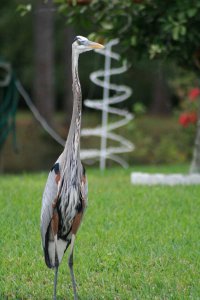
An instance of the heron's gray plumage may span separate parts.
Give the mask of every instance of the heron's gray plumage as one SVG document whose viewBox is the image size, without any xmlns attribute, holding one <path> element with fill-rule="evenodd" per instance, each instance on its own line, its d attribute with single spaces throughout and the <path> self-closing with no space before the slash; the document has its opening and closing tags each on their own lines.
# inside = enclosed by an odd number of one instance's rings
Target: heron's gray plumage
<svg viewBox="0 0 200 300">
<path fill-rule="evenodd" d="M 81 119 L 82 98 L 81 89 L 78 73 L 78 59 L 80 53 L 96 48 L 102 48 L 103 46 L 99 44 L 91 42 L 87 39 L 78 35 L 72 45 L 72 60 L 73 96 L 74 100 L 72 118 L 68 135 L 64 150 L 52 168 L 49 174 L 43 195 L 41 215 L 41 229 L 42 243 L 44 251 L 45 261 L 48 267 L 55 268 L 54 291 L 54 299 L 56 299 L 56 291 L 58 267 L 67 248 L 71 242 L 71 247 L 69 259 L 69 266 L 74 292 L 74 299 L 77 299 L 75 280 L 73 270 L 73 251 L 75 236 L 81 222 L 84 211 L 87 205 L 87 195 L 88 191 L 86 174 L 80 159 L 80 141 Z"/>
</svg>

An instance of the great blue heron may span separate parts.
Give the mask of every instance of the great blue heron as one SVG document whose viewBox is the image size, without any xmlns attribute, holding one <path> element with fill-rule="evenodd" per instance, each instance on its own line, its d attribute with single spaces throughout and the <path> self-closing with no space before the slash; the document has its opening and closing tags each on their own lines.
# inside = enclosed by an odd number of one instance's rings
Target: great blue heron
<svg viewBox="0 0 200 300">
<path fill-rule="evenodd" d="M 75 237 L 83 216 L 84 211 L 87 204 L 87 180 L 84 167 L 82 165 L 80 158 L 80 140 L 81 118 L 81 111 L 82 101 L 81 88 L 78 73 L 78 62 L 79 54 L 94 49 L 100 49 L 105 47 L 100 44 L 89 41 L 86 37 L 77 36 L 72 45 L 72 75 L 73 83 L 72 87 L 74 100 L 72 118 L 67 140 L 63 151 L 52 168 L 49 174 L 43 195 L 41 215 L 41 229 L 42 243 L 44 251 L 45 260 L 47 267 L 55 269 L 54 284 L 54 299 L 56 299 L 56 292 L 58 269 L 65 251 L 70 244 L 70 252 L 68 261 L 71 277 L 74 295 L 74 299 L 77 299 L 76 284 L 73 269 L 73 253 Z"/>
</svg>

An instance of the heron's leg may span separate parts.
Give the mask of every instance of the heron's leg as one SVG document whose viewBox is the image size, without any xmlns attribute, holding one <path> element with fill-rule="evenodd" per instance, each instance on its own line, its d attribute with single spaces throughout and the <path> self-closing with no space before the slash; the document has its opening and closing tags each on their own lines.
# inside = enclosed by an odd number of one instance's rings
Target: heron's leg
<svg viewBox="0 0 200 300">
<path fill-rule="evenodd" d="M 72 283 L 74 295 L 74 300 L 78 300 L 77 295 L 76 287 L 76 283 L 73 269 L 73 254 L 74 246 L 75 238 L 75 234 L 72 234 L 71 243 L 70 252 L 68 262 Z"/>
<path fill-rule="evenodd" d="M 54 237 L 55 245 L 55 268 L 54 283 L 54 293 L 53 300 L 56 300 L 56 296 L 57 284 L 58 271 L 59 263 L 57 252 L 57 233 Z"/>
<path fill-rule="evenodd" d="M 56 300 L 56 292 L 57 284 L 58 270 L 58 266 L 55 267 L 54 283 L 54 291 L 53 300 Z"/>
</svg>

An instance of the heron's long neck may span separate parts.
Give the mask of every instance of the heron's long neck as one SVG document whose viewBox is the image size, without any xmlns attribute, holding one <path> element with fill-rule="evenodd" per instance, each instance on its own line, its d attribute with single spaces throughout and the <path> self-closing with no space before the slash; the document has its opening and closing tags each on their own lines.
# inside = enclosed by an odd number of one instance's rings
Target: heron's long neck
<svg viewBox="0 0 200 300">
<path fill-rule="evenodd" d="M 80 83 L 78 73 L 78 61 L 79 55 L 72 47 L 72 76 L 73 84 L 72 82 L 73 96 L 74 101 L 73 106 L 73 110 L 71 122 L 67 140 L 65 147 L 65 151 L 67 147 L 67 150 L 68 154 L 73 154 L 73 158 L 75 159 L 79 158 L 80 154 L 80 139 L 81 121 L 82 101 L 82 96 Z"/>
</svg>

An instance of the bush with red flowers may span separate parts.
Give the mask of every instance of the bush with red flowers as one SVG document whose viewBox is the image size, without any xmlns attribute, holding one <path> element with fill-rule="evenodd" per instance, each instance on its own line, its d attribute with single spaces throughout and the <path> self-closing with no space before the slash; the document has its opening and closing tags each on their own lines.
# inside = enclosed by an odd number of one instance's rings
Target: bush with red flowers
<svg viewBox="0 0 200 300">
<path fill-rule="evenodd" d="M 184 101 L 182 105 L 183 111 L 180 115 L 179 118 L 179 124 L 184 127 L 187 127 L 191 125 L 195 125 L 197 123 L 198 117 L 198 112 L 200 96 L 200 88 L 194 88 L 190 90 L 189 90 L 187 99 Z"/>
<path fill-rule="evenodd" d="M 194 88 L 190 90 L 188 94 L 188 98 L 192 101 L 196 101 L 196 100 L 200 95 L 200 88 Z"/>
<path fill-rule="evenodd" d="M 195 112 L 190 112 L 186 113 L 182 113 L 179 117 L 179 125 L 180 123 L 183 127 L 187 127 L 190 124 L 196 124 L 197 122 L 197 113 Z"/>
</svg>

